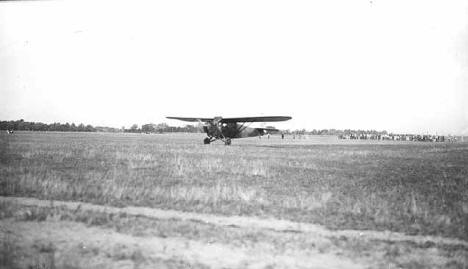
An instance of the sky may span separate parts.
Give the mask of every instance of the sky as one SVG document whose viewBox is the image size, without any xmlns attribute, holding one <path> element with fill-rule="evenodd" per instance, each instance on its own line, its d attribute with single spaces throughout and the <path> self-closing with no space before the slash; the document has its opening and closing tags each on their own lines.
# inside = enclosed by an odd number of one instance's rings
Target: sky
<svg viewBox="0 0 468 269">
<path fill-rule="evenodd" d="M 164 116 L 214 117 L 285 115 L 294 117 L 291 121 L 269 125 L 284 129 L 371 129 L 410 133 L 468 134 L 468 1 L 402 1 L 398 0 L 312 1 L 186 1 L 34 1 L 0 2 L 0 120 L 18 120 L 50 122 L 69 122 L 116 127 L 165 122 L 174 125 L 186 123 L 166 120 Z"/>
</svg>

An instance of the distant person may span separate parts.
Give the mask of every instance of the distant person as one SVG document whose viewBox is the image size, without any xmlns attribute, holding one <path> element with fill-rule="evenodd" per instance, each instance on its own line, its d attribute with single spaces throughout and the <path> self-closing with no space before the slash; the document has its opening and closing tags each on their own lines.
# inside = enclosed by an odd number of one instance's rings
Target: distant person
<svg viewBox="0 0 468 269">
<path fill-rule="evenodd" d="M 284 133 L 281 133 L 281 139 L 284 139 Z"/>
<path fill-rule="evenodd" d="M 267 139 L 270 139 L 270 134 L 268 132 Z"/>
</svg>

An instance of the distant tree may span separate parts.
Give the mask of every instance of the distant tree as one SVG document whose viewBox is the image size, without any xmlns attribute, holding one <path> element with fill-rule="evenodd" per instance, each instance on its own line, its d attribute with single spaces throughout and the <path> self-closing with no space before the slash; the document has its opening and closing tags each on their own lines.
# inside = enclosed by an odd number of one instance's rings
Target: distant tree
<svg viewBox="0 0 468 269">
<path fill-rule="evenodd" d="M 135 132 L 139 132 L 139 129 L 137 124 L 133 124 L 130 129 L 130 132 L 137 133 Z"/>
<path fill-rule="evenodd" d="M 196 126 L 192 125 L 186 125 L 184 128 L 184 132 L 194 133 L 198 132 L 199 129 Z"/>
<path fill-rule="evenodd" d="M 77 128 L 77 131 L 80 132 L 84 132 L 85 130 L 85 125 L 82 123 L 80 123 Z"/>
<path fill-rule="evenodd" d="M 22 119 L 20 120 L 15 123 L 16 127 L 16 130 L 30 130 L 31 128 L 31 124 L 28 122 L 26 122 Z"/>
<path fill-rule="evenodd" d="M 154 124 L 144 124 L 143 126 L 142 124 L 141 130 L 142 132 L 147 133 L 152 133 L 156 132 L 156 128 Z"/>
<path fill-rule="evenodd" d="M 95 132 L 96 131 L 94 127 L 91 125 L 86 125 L 85 127 L 85 131 L 88 132 Z"/>
</svg>

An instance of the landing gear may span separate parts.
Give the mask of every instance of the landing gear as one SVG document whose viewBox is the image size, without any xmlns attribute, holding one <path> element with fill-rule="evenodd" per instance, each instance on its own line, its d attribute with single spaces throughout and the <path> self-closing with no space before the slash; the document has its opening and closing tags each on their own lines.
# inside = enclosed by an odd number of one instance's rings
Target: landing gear
<svg viewBox="0 0 468 269">
<path fill-rule="evenodd" d="M 207 137 L 203 140 L 204 144 L 210 144 L 210 143 L 215 141 L 218 140 L 218 139 L 223 141 L 225 145 L 231 145 L 231 138 L 217 138 L 211 137 Z"/>
</svg>

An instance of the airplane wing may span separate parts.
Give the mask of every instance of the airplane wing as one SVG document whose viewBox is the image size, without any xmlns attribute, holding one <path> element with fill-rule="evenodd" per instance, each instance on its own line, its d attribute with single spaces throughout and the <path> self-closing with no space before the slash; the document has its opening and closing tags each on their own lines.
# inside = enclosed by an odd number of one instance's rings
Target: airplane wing
<svg viewBox="0 0 468 269">
<path fill-rule="evenodd" d="M 226 123 L 249 122 L 271 122 L 286 121 L 292 119 L 292 117 L 288 116 L 262 116 L 258 117 L 249 117 L 227 118 L 223 118 L 219 117 L 221 123 Z M 201 122 L 199 121 L 206 122 L 212 121 L 216 118 L 200 118 L 180 117 L 165 117 L 169 119 L 174 119 L 183 121 L 192 122 Z"/>
<path fill-rule="evenodd" d="M 174 119 L 183 121 L 192 122 L 201 122 L 199 121 L 206 122 L 211 121 L 214 119 L 212 118 L 197 118 L 181 117 L 165 117 L 169 119 Z"/>
<path fill-rule="evenodd" d="M 247 122 L 271 122 L 286 121 L 292 119 L 292 117 L 288 116 L 262 116 L 258 117 L 249 117 L 229 118 L 222 118 L 221 122 L 228 123 Z"/>
</svg>

